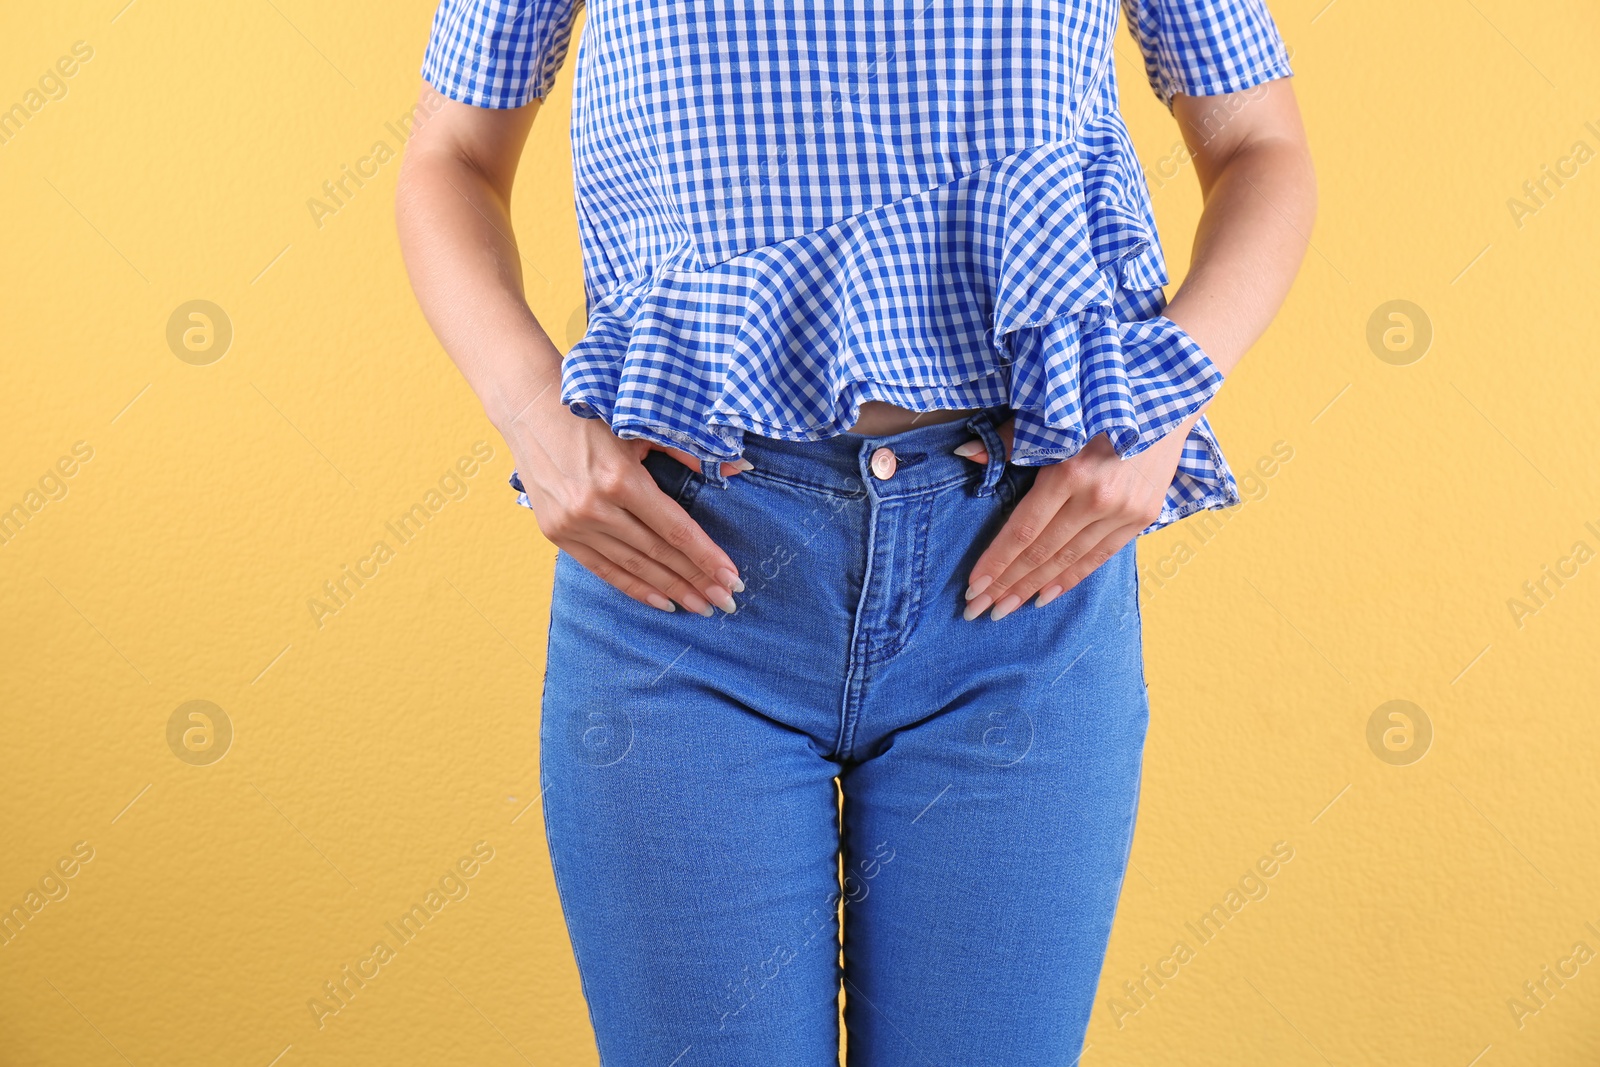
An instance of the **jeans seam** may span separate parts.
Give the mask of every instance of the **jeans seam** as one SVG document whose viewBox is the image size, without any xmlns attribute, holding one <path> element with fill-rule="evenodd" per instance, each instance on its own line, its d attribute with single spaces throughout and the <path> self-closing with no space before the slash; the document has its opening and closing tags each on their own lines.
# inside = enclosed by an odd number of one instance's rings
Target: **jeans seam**
<svg viewBox="0 0 1600 1067">
<path fill-rule="evenodd" d="M 779 475 L 759 469 L 753 469 L 742 473 L 737 477 L 768 481 L 807 491 L 813 491 L 826 495 L 848 499 L 858 499 L 866 490 L 843 490 L 784 475 Z"/>
<path fill-rule="evenodd" d="M 1137 538 L 1130 547 L 1134 548 L 1131 564 L 1135 623 L 1141 684 L 1145 688 L 1147 704 L 1149 691 L 1144 652 L 1141 594 L 1141 582 L 1137 552 Z"/>
<path fill-rule="evenodd" d="M 934 504 L 931 496 L 923 499 L 917 513 L 916 528 L 912 539 L 915 556 L 906 620 L 901 630 L 901 638 L 895 652 L 903 650 L 910 640 L 910 636 L 920 619 L 923 600 L 926 569 L 928 532 L 930 528 Z"/>
<path fill-rule="evenodd" d="M 547 779 L 546 764 L 549 757 L 545 727 L 549 724 L 545 714 L 544 694 L 548 689 L 549 673 L 547 669 L 541 689 L 540 710 L 540 757 L 539 761 L 541 793 L 540 802 L 543 831 L 552 869 L 552 881 L 556 890 L 558 905 L 564 917 L 570 914 L 562 886 L 557 851 L 550 833 L 551 822 L 549 816 L 550 791 Z M 580 985 L 596 1046 L 597 1055 L 603 1067 L 606 1059 L 599 1045 L 600 1028 L 596 1022 L 584 968 L 578 960 L 579 951 L 576 939 L 571 937 L 569 921 L 569 943 L 579 975 Z M 555 611 L 557 598 L 554 594 L 555 581 L 553 577 L 550 617 L 547 633 L 546 661 L 548 665 L 555 631 Z M 557 563 L 562 552 L 558 548 Z"/>
<path fill-rule="evenodd" d="M 933 503 L 931 497 L 925 497 L 917 503 L 910 547 L 913 557 L 911 572 L 907 577 L 908 582 L 906 616 L 893 645 L 880 651 L 874 660 L 881 662 L 903 651 L 910 641 L 910 636 L 920 618 L 927 556 L 927 535 L 930 528 Z"/>
<path fill-rule="evenodd" d="M 860 499 L 866 490 L 843 490 L 814 483 L 785 475 L 779 475 L 757 469 L 742 473 L 737 477 L 777 483 L 791 487 L 846 499 Z M 971 478 L 971 471 L 962 471 L 942 480 L 922 487 L 912 492 L 886 499 L 909 499 L 961 485 Z"/>
<path fill-rule="evenodd" d="M 691 471 L 674 499 L 687 513 L 697 498 L 702 487 L 707 483 L 703 476 L 697 472 Z"/>
<path fill-rule="evenodd" d="M 876 569 L 877 544 L 879 536 L 879 505 L 869 499 L 866 522 L 868 533 L 861 587 L 853 615 L 840 715 L 839 735 L 835 745 L 837 759 L 842 762 L 850 759 L 855 726 L 860 714 L 860 697 L 865 687 L 864 674 L 871 661 L 870 633 L 864 633 L 864 617 L 871 598 L 872 584 Z"/>
<path fill-rule="evenodd" d="M 553 883 L 556 889 L 558 904 L 564 915 L 569 914 L 565 894 L 561 887 L 560 865 L 557 859 L 557 851 L 550 836 L 550 821 L 548 813 L 549 790 L 544 788 L 541 800 L 541 813 L 544 823 L 544 835 L 551 862 Z M 579 958 L 577 939 L 571 937 L 569 932 L 569 943 L 579 975 L 580 987 L 596 1044 L 597 1056 L 603 1066 L 606 1059 L 599 1045 L 599 1035 L 601 1031 L 594 1016 L 593 1000 L 590 994 L 586 970 Z M 543 776 L 543 759 L 541 759 L 541 779 Z"/>
</svg>

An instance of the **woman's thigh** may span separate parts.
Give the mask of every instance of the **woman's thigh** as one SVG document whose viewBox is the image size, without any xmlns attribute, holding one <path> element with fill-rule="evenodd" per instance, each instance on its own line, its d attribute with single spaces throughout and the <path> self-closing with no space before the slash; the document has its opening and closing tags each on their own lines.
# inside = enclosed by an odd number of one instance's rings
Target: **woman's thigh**
<svg viewBox="0 0 1600 1067">
<path fill-rule="evenodd" d="M 1002 497 L 976 497 L 954 448 L 964 437 L 959 425 L 908 434 L 897 473 L 882 483 L 849 472 L 869 455 L 813 465 L 797 447 L 755 449 L 757 478 L 679 498 L 748 575 L 738 614 L 708 619 L 644 607 L 613 590 L 562 553 L 556 570 L 542 736 L 546 822 L 556 879 L 604 1065 L 834 1064 L 837 1048 L 839 828 L 833 777 L 843 777 L 846 994 L 852 1063 L 859 1067 L 950 1064 L 1069 1065 L 1078 1057 L 1129 852 L 1147 717 L 1133 545 L 1044 609 L 1024 607 L 999 622 L 961 619 L 966 574 L 1007 517 Z M 670 493 L 684 476 L 660 463 L 652 469 Z"/>
<path fill-rule="evenodd" d="M 558 559 L 541 731 L 541 772 L 546 829 L 556 882 L 603 1063 L 608 1067 L 714 1067 L 756 1063 L 835 1064 L 838 1049 L 837 764 L 820 754 L 813 739 L 735 698 L 717 680 L 715 650 L 694 641 L 712 622 L 686 613 L 665 614 L 625 598 L 562 553 Z"/>
<path fill-rule="evenodd" d="M 1134 548 L 1131 544 L 1088 579 L 1041 610 L 1026 606 L 1000 622 L 959 620 L 961 568 L 953 568 L 954 585 L 936 596 L 951 607 L 923 615 L 916 637 L 876 679 L 863 708 L 859 760 L 844 771 L 845 991 L 851 1062 L 866 1067 L 938 1067 L 993 1063 L 1016 1067 L 1066 1067 L 1078 1061 L 1126 867 L 1138 800 L 1148 711 L 1138 619 Z M 937 552 L 929 561 L 930 581 L 943 586 Z"/>
</svg>

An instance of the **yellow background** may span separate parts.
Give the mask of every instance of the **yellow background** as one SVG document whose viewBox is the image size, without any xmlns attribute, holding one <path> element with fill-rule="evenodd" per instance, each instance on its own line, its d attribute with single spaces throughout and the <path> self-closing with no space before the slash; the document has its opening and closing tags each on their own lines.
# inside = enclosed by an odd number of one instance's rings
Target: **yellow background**
<svg viewBox="0 0 1600 1067">
<path fill-rule="evenodd" d="M 504 483 L 512 461 L 415 309 L 393 234 L 394 161 L 318 227 L 305 202 L 371 150 L 413 103 L 432 3 L 98 1 L 8 7 L 0 40 L 0 107 L 16 102 L 79 40 L 94 54 L 0 149 L 4 377 L 0 439 L 0 508 L 20 502 L 81 441 L 93 454 L 0 550 L 5 770 L 0 775 L 0 907 L 13 908 L 81 841 L 93 855 L 0 951 L 0 1065 L 594 1064 L 595 1053 L 544 850 L 536 769 L 537 713 L 553 551 Z M 1592 3 L 1276 1 L 1321 174 L 1321 214 L 1301 278 L 1279 319 L 1211 409 L 1236 471 L 1289 447 L 1243 508 L 1206 531 L 1191 520 L 1141 543 L 1153 719 L 1138 836 L 1084 1062 L 1099 1065 L 1591 1064 L 1600 1060 L 1600 961 L 1585 964 L 1535 1013 L 1523 987 L 1584 945 L 1600 950 L 1594 643 L 1600 632 L 1600 566 L 1573 545 L 1600 549 L 1594 324 L 1600 162 L 1588 159 L 1519 223 L 1507 202 L 1583 143 L 1600 151 L 1600 13 Z M 515 209 L 533 310 L 564 349 L 583 327 L 567 142 L 572 56 L 527 148 Z M 1200 202 L 1173 123 L 1147 90 L 1131 41 L 1119 30 L 1119 76 L 1177 279 Z M 481 841 L 494 857 L 345 1007 L 318 1026 L 307 1004 Z M 1278 841 L 1295 851 L 1255 899 L 1142 1005 L 1125 994 Z M 192 299 L 215 301 L 233 323 L 232 347 L 209 366 L 180 361 L 165 339 L 169 316 Z M 181 760 L 167 738 L 174 711 L 193 699 L 214 702 L 234 730 L 225 758 L 204 767 Z M 1369 318 L 1396 298 L 1422 308 L 1434 337 L 1422 359 L 1394 366 L 1367 344 Z M 1434 734 L 1424 758 L 1404 765 L 1368 745 L 1368 720 L 1391 699 L 1417 705 Z M 482 440 L 493 452 L 415 538 L 399 546 L 383 525 L 419 502 Z M 306 603 L 383 538 L 395 554 L 320 629 Z M 1507 604 L 1549 565 L 1577 572 L 1520 619 Z"/>
</svg>

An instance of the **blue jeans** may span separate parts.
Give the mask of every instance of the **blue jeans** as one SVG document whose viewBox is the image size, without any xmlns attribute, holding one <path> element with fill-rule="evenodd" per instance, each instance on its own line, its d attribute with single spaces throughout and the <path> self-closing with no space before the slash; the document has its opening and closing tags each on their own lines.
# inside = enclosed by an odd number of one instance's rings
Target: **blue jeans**
<svg viewBox="0 0 1600 1067">
<path fill-rule="evenodd" d="M 721 487 L 657 451 L 645 460 L 653 476 L 736 562 L 746 585 L 734 614 L 665 613 L 629 599 L 559 552 L 555 576 L 541 732 L 543 811 L 556 881 L 603 1067 L 812 1067 L 837 1063 L 840 982 L 852 1067 L 1070 1065 L 1078 1060 L 1128 859 L 1148 716 L 1133 543 L 1044 609 L 1028 605 L 999 621 L 961 619 L 967 573 L 1037 472 L 995 459 L 983 468 L 950 452 L 977 432 L 1001 455 L 995 410 L 882 438 L 848 434 L 813 443 L 745 436 L 751 469 Z M 872 473 L 881 447 L 896 455 L 889 478 Z"/>
</svg>

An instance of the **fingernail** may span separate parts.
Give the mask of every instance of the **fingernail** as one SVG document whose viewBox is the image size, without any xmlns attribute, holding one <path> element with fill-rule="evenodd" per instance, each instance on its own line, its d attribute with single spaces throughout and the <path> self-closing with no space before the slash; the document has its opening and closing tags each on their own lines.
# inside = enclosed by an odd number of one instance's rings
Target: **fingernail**
<svg viewBox="0 0 1600 1067">
<path fill-rule="evenodd" d="M 721 568 L 717 574 L 717 579 L 734 592 L 744 592 L 745 585 L 734 570 L 727 568 Z"/>
<path fill-rule="evenodd" d="M 986 595 L 981 595 L 970 602 L 963 613 L 963 618 L 968 621 L 972 621 L 992 604 L 992 599 Z"/>
<path fill-rule="evenodd" d="M 976 439 L 964 443 L 953 450 L 954 454 L 967 458 L 971 458 L 977 454 L 986 451 L 986 447 L 984 443 L 981 439 Z"/>
<path fill-rule="evenodd" d="M 714 586 L 707 590 L 708 599 L 728 613 L 734 613 L 736 609 L 736 604 L 729 590 L 716 586 Z"/>
<path fill-rule="evenodd" d="M 965 599 L 970 601 L 984 591 L 993 582 L 993 575 L 985 575 L 973 580 L 970 584 L 965 594 Z"/>
<path fill-rule="evenodd" d="M 734 461 L 730 464 L 741 472 L 753 469 L 754 464 L 742 457 Z"/>
<path fill-rule="evenodd" d="M 702 607 L 694 609 L 699 615 L 708 618 L 714 616 L 714 610 L 710 603 L 705 603 Z"/>
<path fill-rule="evenodd" d="M 660 594 L 652 593 L 647 595 L 647 601 L 654 607 L 666 612 L 674 612 L 677 608 L 670 600 Z"/>
<path fill-rule="evenodd" d="M 991 617 L 992 621 L 998 621 L 1019 607 L 1022 602 L 1021 598 L 1015 594 L 1009 594 L 996 605 Z"/>
<path fill-rule="evenodd" d="M 683 606 L 694 613 L 704 616 L 709 616 L 713 613 L 711 605 L 698 596 L 691 593 L 686 593 L 679 599 Z"/>
<path fill-rule="evenodd" d="M 1036 601 L 1035 607 L 1043 607 L 1058 596 L 1064 591 L 1063 587 L 1057 584 L 1053 584 L 1041 592 Z"/>
</svg>

